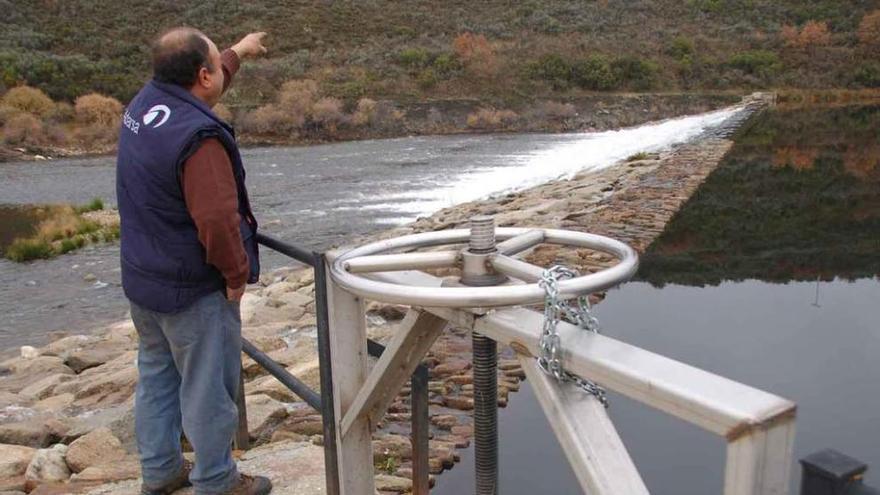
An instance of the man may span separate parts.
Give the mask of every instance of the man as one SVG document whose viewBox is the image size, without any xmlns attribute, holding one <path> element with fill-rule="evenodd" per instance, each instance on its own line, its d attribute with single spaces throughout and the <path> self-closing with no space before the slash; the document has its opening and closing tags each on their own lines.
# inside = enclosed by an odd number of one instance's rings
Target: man
<svg viewBox="0 0 880 495">
<path fill-rule="evenodd" d="M 249 205 L 244 170 L 232 129 L 211 111 L 238 69 L 240 60 L 266 53 L 262 41 L 266 33 L 252 33 L 221 54 L 212 40 L 193 28 L 175 28 L 159 37 L 152 48 L 154 76 L 128 105 L 123 117 L 117 164 L 117 196 L 121 221 L 121 260 L 123 289 L 131 304 L 131 315 L 139 336 L 139 381 L 136 393 L 135 427 L 142 468 L 142 494 L 169 494 L 192 483 L 197 494 L 268 494 L 271 490 L 269 479 L 239 474 L 231 454 L 231 442 L 239 420 L 236 404 L 240 372 L 241 330 L 239 303 L 247 282 L 254 283 L 260 275 L 255 237 L 257 225 Z M 195 451 L 195 466 L 182 458 L 181 428 Z"/>
</svg>

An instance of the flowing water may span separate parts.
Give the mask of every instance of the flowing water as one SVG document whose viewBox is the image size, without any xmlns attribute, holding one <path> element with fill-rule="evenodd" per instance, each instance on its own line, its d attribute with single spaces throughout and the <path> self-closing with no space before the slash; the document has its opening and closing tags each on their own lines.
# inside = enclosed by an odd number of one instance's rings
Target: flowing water
<svg viewBox="0 0 880 495">
<path fill-rule="evenodd" d="M 866 483 L 880 487 L 880 387 L 880 114 L 880 106 L 828 109 L 776 110 L 768 113 L 748 131 L 646 252 L 635 281 L 611 291 L 596 311 L 604 334 L 796 401 L 799 406 L 795 458 L 831 447 L 869 464 Z M 724 441 L 695 427 L 612 393 L 609 413 L 652 494 L 702 495 L 722 492 Z M 510 406 L 500 412 L 500 494 L 580 494 L 576 481 L 527 382 L 521 393 L 511 395 Z M 435 495 L 473 493 L 472 451 L 467 450 L 459 467 L 440 477 Z M 792 493 L 797 493 L 800 467 L 794 466 Z"/>
<path fill-rule="evenodd" d="M 598 133 L 447 136 L 377 140 L 294 148 L 278 147 L 243 150 L 253 206 L 265 232 L 300 245 L 320 249 L 343 242 L 346 238 L 403 223 L 450 205 L 521 188 L 588 169 L 606 167 L 637 152 L 658 150 L 706 134 L 740 113 L 740 109 L 732 108 L 695 116 L 673 119 L 630 129 Z M 83 332 L 125 317 L 127 304 L 121 292 L 117 245 L 93 247 L 50 260 L 19 264 L 0 259 L 0 351 L 24 344 L 39 344 L 51 330 Z M 0 204 L 21 205 L 55 202 L 85 203 L 96 196 L 114 204 L 115 164 L 111 156 L 87 159 L 0 164 Z M 290 262 L 265 250 L 264 266 L 270 269 Z"/>
</svg>

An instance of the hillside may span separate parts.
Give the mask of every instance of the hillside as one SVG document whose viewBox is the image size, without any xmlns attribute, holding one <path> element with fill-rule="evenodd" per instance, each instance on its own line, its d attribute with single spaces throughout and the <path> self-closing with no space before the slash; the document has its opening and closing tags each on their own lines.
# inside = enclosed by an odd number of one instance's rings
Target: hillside
<svg viewBox="0 0 880 495">
<path fill-rule="evenodd" d="M 324 93 L 341 98 L 483 98 L 505 100 L 583 90 L 709 90 L 778 87 L 830 88 L 880 85 L 880 56 L 876 46 L 859 41 L 858 30 L 864 16 L 880 6 L 875 0 L 739 0 L 507 1 L 417 0 L 299 1 L 295 0 L 118 2 L 109 0 L 0 0 L 3 13 L 0 56 L 3 85 L 11 86 L 24 82 L 41 88 L 54 98 L 69 100 L 93 90 L 127 101 L 148 74 L 148 42 L 159 30 L 186 23 L 201 28 L 224 47 L 252 29 L 270 31 L 271 57 L 244 70 L 241 84 L 227 98 L 229 102 L 253 104 L 269 100 L 283 81 L 304 77 L 318 81 Z M 455 39 L 467 32 L 485 36 L 462 40 Z"/>
<path fill-rule="evenodd" d="M 630 113 L 608 119 L 621 95 L 695 93 L 721 95 L 721 100 L 762 88 L 855 90 L 880 87 L 880 2 L 864 0 L 677 0 L 442 1 L 336 0 L 171 1 L 119 2 L 108 0 L 0 0 L 0 27 L 0 127 L 0 141 L 8 148 L 38 152 L 50 148 L 80 152 L 108 152 L 114 146 L 116 129 L 120 103 L 92 95 L 81 110 L 79 97 L 95 92 L 126 103 L 149 76 L 149 41 L 164 29 L 183 24 L 199 27 L 223 48 L 254 29 L 269 31 L 269 57 L 245 65 L 217 113 L 235 124 L 247 142 L 291 143 L 466 131 L 561 131 L 639 122 L 632 112 L 653 116 L 668 102 L 624 103 Z M 55 101 L 46 103 L 41 95 L 13 95 L 8 90 L 23 85 L 36 87 Z M 684 107 L 660 117 L 703 109 L 701 105 Z"/>
</svg>

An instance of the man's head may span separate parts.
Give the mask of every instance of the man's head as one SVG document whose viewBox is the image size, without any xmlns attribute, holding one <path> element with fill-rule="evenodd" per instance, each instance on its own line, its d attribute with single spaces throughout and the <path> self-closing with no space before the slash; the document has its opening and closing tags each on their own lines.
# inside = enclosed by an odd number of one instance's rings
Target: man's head
<svg viewBox="0 0 880 495">
<path fill-rule="evenodd" d="M 224 82 L 224 76 L 221 64 L 220 54 L 215 44 L 206 36 L 195 28 L 179 27 L 167 31 L 157 38 L 152 47 L 152 55 L 154 79 L 160 82 L 178 85 L 187 89 L 195 96 L 212 106 L 218 102 L 222 93 Z"/>
</svg>

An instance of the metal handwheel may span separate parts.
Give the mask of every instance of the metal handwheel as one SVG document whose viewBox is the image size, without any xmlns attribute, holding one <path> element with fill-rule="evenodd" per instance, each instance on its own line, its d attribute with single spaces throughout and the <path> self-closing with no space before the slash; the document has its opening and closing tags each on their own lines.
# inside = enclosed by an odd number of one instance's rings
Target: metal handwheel
<svg viewBox="0 0 880 495">
<path fill-rule="evenodd" d="M 425 307 L 456 307 L 461 308 L 510 306 L 543 303 L 546 295 L 545 289 L 538 285 L 544 269 L 517 259 L 516 255 L 543 243 L 587 248 L 610 254 L 619 260 L 612 268 L 558 282 L 559 298 L 568 299 L 607 289 L 630 279 L 639 267 L 637 253 L 626 244 L 604 236 L 565 230 L 530 228 L 495 228 L 492 217 L 476 217 L 471 219 L 471 228 L 415 234 L 375 242 L 347 251 L 335 260 L 330 271 L 334 281 L 347 291 L 375 301 Z M 430 287 L 382 282 L 364 277 L 369 273 L 454 267 L 462 269 L 461 286 Z M 470 244 L 464 250 L 386 254 L 393 251 L 460 243 Z M 521 280 L 526 284 L 505 284 L 509 277 Z"/>
</svg>

